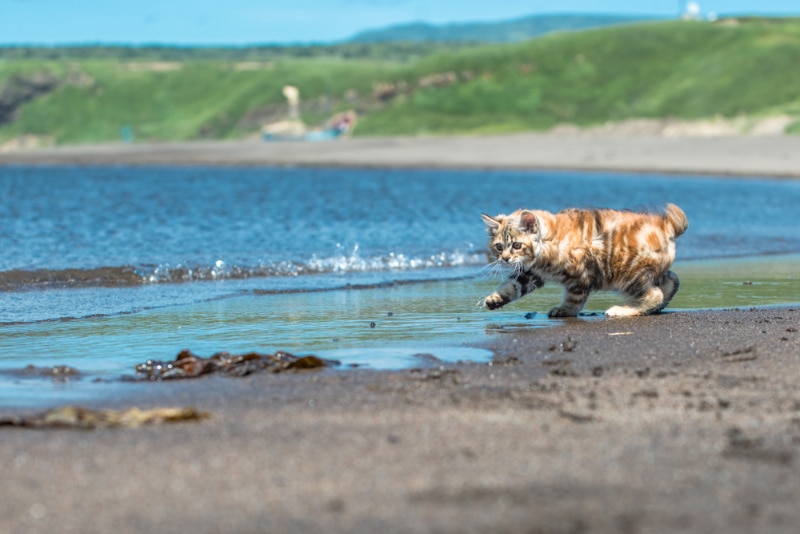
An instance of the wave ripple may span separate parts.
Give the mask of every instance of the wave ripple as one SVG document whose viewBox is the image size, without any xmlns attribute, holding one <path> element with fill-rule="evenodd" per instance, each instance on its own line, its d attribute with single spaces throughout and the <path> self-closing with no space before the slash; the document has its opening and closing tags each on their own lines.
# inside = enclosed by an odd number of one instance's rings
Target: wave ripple
<svg viewBox="0 0 800 534">
<path fill-rule="evenodd" d="M 275 277 L 299 277 L 318 274 L 340 274 L 403 271 L 481 265 L 486 263 L 486 254 L 471 252 L 442 252 L 424 257 L 413 257 L 398 253 L 391 253 L 385 256 L 361 257 L 356 246 L 351 254 L 326 257 L 313 256 L 306 262 L 286 261 L 248 266 L 230 264 L 221 259 L 209 265 L 171 265 L 167 263 L 154 266 L 112 266 L 81 269 L 77 268 L 49 270 L 15 270 L 0 272 L 0 291 L 54 288 L 113 287 L 121 287 L 151 284 L 162 284 Z"/>
</svg>

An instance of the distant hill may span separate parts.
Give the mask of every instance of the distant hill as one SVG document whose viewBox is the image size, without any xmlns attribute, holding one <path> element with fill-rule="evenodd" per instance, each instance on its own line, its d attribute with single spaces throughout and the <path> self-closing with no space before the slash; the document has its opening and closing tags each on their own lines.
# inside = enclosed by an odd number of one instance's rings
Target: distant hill
<svg viewBox="0 0 800 534">
<path fill-rule="evenodd" d="M 434 25 L 421 22 L 411 23 L 364 31 L 357 34 L 346 42 L 360 43 L 403 42 L 472 42 L 505 43 L 522 41 L 557 31 L 573 31 L 663 19 L 624 15 L 589 15 L 555 14 L 557 15 L 537 15 L 505 21 L 490 22 L 457 23 L 442 25 Z"/>
<path fill-rule="evenodd" d="M 5 60 L 0 50 L 0 145 L 69 144 L 119 140 L 150 141 L 257 137 L 262 125 L 286 120 L 288 110 L 282 90 L 287 83 L 300 88 L 300 115 L 307 125 L 321 125 L 334 114 L 351 109 L 359 113 L 355 136 L 478 134 L 548 129 L 564 123 L 587 126 L 638 118 L 691 120 L 720 116 L 732 118 L 786 115 L 794 121 L 788 131 L 800 134 L 800 18 L 729 18 L 711 22 L 670 21 L 620 25 L 582 31 L 560 32 L 516 43 L 410 43 L 420 51 L 403 59 L 378 59 L 398 43 L 352 43 L 308 50 L 308 56 L 281 55 L 274 49 L 129 50 L 125 49 L 9 49 Z"/>
</svg>

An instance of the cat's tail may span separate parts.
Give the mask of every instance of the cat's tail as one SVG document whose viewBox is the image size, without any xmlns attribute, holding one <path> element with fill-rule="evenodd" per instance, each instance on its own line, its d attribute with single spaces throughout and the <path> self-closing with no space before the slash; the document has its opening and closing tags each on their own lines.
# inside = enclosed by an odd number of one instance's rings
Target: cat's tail
<svg viewBox="0 0 800 534">
<path fill-rule="evenodd" d="M 672 227 L 675 237 L 682 235 L 688 227 L 688 220 L 683 210 L 676 205 L 670 203 L 667 204 L 664 216 L 666 222 Z"/>
</svg>

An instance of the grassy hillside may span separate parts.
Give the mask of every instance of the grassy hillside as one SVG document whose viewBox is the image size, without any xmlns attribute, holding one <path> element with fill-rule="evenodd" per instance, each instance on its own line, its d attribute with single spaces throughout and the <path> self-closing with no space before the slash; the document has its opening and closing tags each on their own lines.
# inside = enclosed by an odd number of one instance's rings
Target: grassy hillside
<svg viewBox="0 0 800 534">
<path fill-rule="evenodd" d="M 800 19 L 763 20 L 753 19 L 713 23 L 676 22 L 652 23 L 553 35 L 517 44 L 490 45 L 436 53 L 421 59 L 401 62 L 337 58 L 280 58 L 267 61 L 206 60 L 162 61 L 125 61 L 113 59 L 42 60 L 0 60 L 0 108 L 17 94 L 17 106 L 0 127 L 0 141 L 24 134 L 53 137 L 58 144 L 118 140 L 121 128 L 130 126 L 137 140 L 234 138 L 258 132 L 260 124 L 284 118 L 285 106 L 280 88 L 289 83 L 301 88 L 303 119 L 313 125 L 338 110 L 357 109 L 360 119 L 355 135 L 404 135 L 517 131 L 547 128 L 564 121 L 584 125 L 637 117 L 701 118 L 719 114 L 728 116 L 785 112 L 800 115 Z M 18 97 L 24 80 L 48 75 L 61 81 L 50 91 Z"/>
<path fill-rule="evenodd" d="M 366 118 L 360 126 L 362 135 L 390 130 L 406 134 L 462 131 L 483 132 L 542 129 L 565 121 L 582 125 L 640 117 L 698 118 L 720 114 L 726 116 L 783 111 L 800 113 L 800 19 L 775 22 L 752 20 L 737 25 L 678 22 L 639 25 L 550 36 L 515 45 L 494 46 L 445 55 L 438 55 L 418 62 L 405 77 L 418 80 L 433 73 L 454 72 L 458 81 L 443 87 L 421 88 L 393 101 L 387 108 Z"/>
<path fill-rule="evenodd" d="M 0 127 L 0 139 L 26 134 L 54 137 L 57 143 L 78 143 L 119 139 L 121 127 L 131 128 L 137 140 L 179 140 L 238 137 L 258 131 L 261 123 L 284 119 L 286 107 L 281 90 L 286 83 L 301 87 L 305 99 L 304 119 L 313 124 L 347 105 L 341 101 L 345 92 L 369 93 L 375 79 L 393 72 L 391 64 L 341 60 L 293 59 L 276 62 L 256 63 L 214 62 L 139 62 L 89 61 L 65 63 L 48 62 L 0 64 L 0 83 L 34 72 L 55 74 L 64 81 L 58 89 L 22 105 L 15 120 Z"/>
</svg>

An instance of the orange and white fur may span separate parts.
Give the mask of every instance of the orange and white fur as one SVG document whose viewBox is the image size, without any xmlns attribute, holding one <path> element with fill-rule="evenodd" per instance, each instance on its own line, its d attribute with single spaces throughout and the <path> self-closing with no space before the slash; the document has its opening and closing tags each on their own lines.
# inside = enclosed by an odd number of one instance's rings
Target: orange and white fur
<svg viewBox="0 0 800 534">
<path fill-rule="evenodd" d="M 549 317 L 574 317 L 583 309 L 590 292 L 600 290 L 617 290 L 628 297 L 626 305 L 613 306 L 605 312 L 608 317 L 624 317 L 657 313 L 667 306 L 679 288 L 679 278 L 670 269 L 676 253 L 675 240 L 688 229 L 688 221 L 683 211 L 675 204 L 668 204 L 663 214 L 630 212 L 605 209 L 569 209 L 556 213 L 537 210 L 519 210 L 509 215 L 482 216 L 489 232 L 489 248 L 495 259 L 492 265 L 512 271 L 507 279 L 498 289 L 482 301 L 487 309 L 497 309 L 543 286 L 546 281 L 557 282 L 565 287 L 563 302 L 549 311 Z"/>
</svg>

